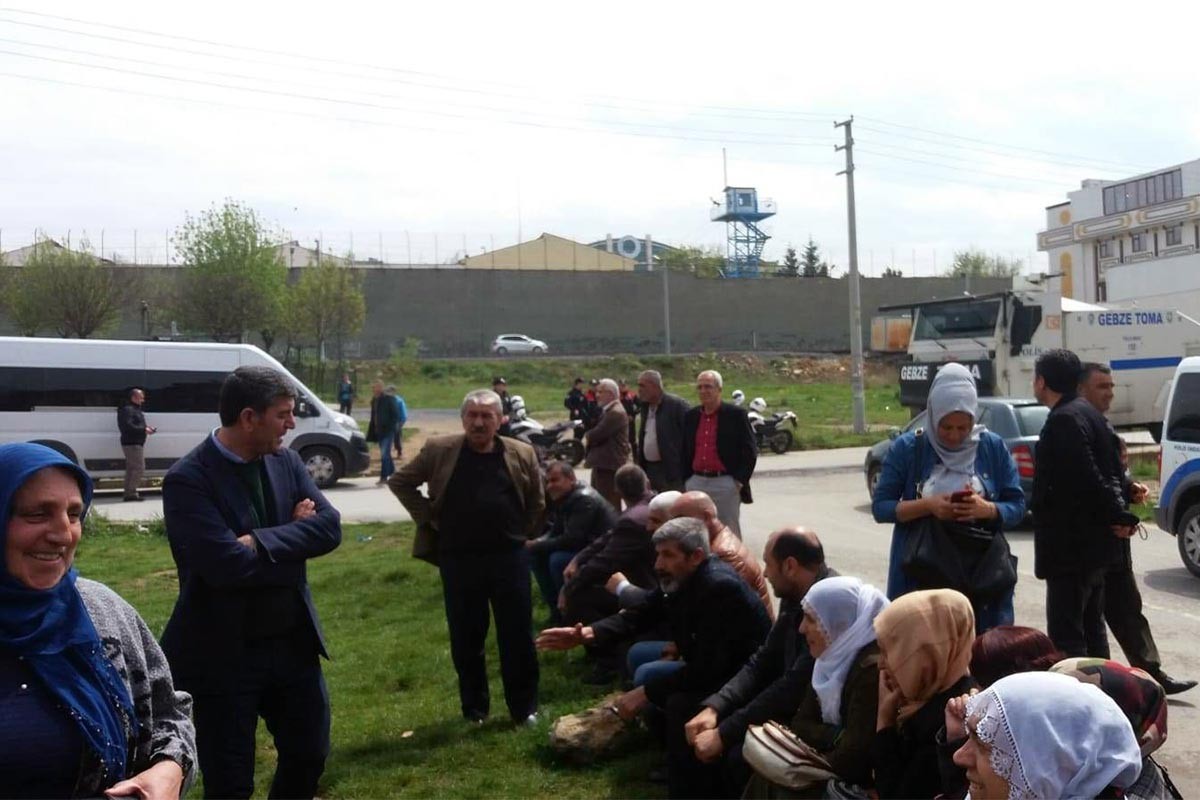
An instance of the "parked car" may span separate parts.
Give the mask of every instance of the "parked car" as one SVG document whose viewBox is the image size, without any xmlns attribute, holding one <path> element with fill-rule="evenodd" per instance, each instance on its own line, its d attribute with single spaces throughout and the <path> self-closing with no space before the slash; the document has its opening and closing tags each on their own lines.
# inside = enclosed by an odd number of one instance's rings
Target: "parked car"
<svg viewBox="0 0 1200 800">
<path fill-rule="evenodd" d="M 1031 496 L 1034 467 L 1034 448 L 1050 410 L 1033 399 L 982 397 L 978 400 L 979 416 L 977 422 L 1003 438 L 1016 463 L 1022 486 L 1027 498 Z M 894 428 L 889 431 L 889 437 L 871 447 L 865 459 L 864 470 L 869 495 L 873 495 L 884 461 L 893 441 L 901 434 L 927 427 L 927 412 L 923 411 L 911 420 L 903 429 Z"/>
<path fill-rule="evenodd" d="M 1200 357 L 1187 357 L 1177 367 L 1166 408 L 1160 453 L 1160 489 L 1155 519 L 1159 528 L 1176 536 L 1179 553 L 1184 564 L 1193 575 L 1200 577 Z"/>
<path fill-rule="evenodd" d="M 493 342 L 491 346 L 492 352 L 497 355 L 505 355 L 511 353 L 524 353 L 541 354 L 548 351 L 548 346 L 544 341 L 538 340 L 522 334 L 500 334 Z"/>
</svg>

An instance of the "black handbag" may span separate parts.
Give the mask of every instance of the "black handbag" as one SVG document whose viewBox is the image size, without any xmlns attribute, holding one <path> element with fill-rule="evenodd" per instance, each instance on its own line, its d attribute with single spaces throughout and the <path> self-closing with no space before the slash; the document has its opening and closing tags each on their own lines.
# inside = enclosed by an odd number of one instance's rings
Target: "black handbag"
<svg viewBox="0 0 1200 800">
<path fill-rule="evenodd" d="M 998 524 L 994 529 L 961 523 L 941 521 L 930 514 L 909 523 L 907 542 L 900 569 L 921 589 L 951 589 L 959 591 L 975 602 L 989 602 L 1005 593 L 1017 583 L 1016 560 Z M 917 476 L 921 474 L 920 463 L 923 448 L 922 433 L 918 433 L 916 449 L 909 479 L 915 499 Z"/>
</svg>

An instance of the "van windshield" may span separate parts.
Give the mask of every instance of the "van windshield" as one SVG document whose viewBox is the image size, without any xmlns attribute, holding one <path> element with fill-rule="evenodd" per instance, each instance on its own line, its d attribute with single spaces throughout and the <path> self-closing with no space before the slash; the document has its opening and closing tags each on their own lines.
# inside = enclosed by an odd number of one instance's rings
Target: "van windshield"
<svg viewBox="0 0 1200 800">
<path fill-rule="evenodd" d="M 982 301 L 965 301 L 923 306 L 918 309 L 917 321 L 914 333 L 913 340 L 932 340 L 956 338 L 985 338 L 993 336 L 1000 307 L 1000 299 Z"/>
<path fill-rule="evenodd" d="M 1182 373 L 1177 378 L 1175 389 L 1173 393 L 1165 438 L 1171 441 L 1194 443 L 1200 443 L 1200 373 Z"/>
</svg>

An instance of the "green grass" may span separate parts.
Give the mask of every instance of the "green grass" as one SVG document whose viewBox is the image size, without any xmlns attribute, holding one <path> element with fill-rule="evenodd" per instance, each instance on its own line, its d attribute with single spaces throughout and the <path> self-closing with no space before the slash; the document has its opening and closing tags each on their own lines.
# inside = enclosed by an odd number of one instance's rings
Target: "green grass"
<svg viewBox="0 0 1200 800">
<path fill-rule="evenodd" d="M 734 357 L 700 356 L 617 356 L 598 358 L 559 359 L 531 357 L 473 361 L 421 360 L 399 365 L 389 362 L 367 362 L 356 368 L 361 395 L 376 374 L 396 383 L 410 408 L 456 408 L 467 391 L 489 385 L 496 374 L 505 377 L 511 394 L 522 396 L 531 415 L 545 423 L 567 418 L 563 402 L 575 376 L 624 378 L 634 390 L 637 374 L 647 368 L 661 371 L 668 389 L 695 403 L 694 378 L 700 370 L 716 366 L 723 374 L 726 398 L 740 388 L 748 400 L 761 395 L 771 411 L 793 410 L 798 416 L 795 449 L 817 449 L 874 444 L 888 426 L 906 424 L 910 413 L 899 404 L 896 383 L 868 380 L 866 392 L 866 415 L 873 432 L 858 436 L 849 430 L 853 412 L 848 374 L 839 382 L 808 382 L 789 375 L 782 359 L 760 361 Z"/>
<path fill-rule="evenodd" d="M 334 660 L 323 664 L 333 707 L 332 751 L 320 789 L 320 797 L 662 797 L 665 787 L 647 782 L 647 774 L 662 758 L 643 733 L 635 732 L 623 753 L 596 767 L 572 767 L 559 763 L 548 745 L 548 728 L 556 717 L 595 705 L 603 691 L 581 683 L 586 670 L 580 652 L 541 654 L 541 723 L 534 729 L 514 729 L 505 712 L 494 637 L 489 637 L 488 656 L 494 718 L 474 729 L 461 721 L 437 570 L 410 557 L 412 525 L 347 525 L 340 549 L 309 563 L 309 580 Z M 153 630 L 160 633 L 178 594 L 174 565 L 160 525 L 150 524 L 146 533 L 96 519 L 82 541 L 76 563 L 82 575 L 106 583 L 136 607 Z M 268 735 L 260 724 L 256 774 L 257 796 L 265 796 L 275 763 Z M 545 607 L 536 606 L 534 620 L 546 618 Z"/>
</svg>

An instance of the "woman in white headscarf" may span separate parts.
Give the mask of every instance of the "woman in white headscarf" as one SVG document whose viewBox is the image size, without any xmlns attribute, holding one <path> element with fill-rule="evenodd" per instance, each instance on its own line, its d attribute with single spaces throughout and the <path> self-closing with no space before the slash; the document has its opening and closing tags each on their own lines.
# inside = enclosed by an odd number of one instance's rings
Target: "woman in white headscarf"
<svg viewBox="0 0 1200 800">
<path fill-rule="evenodd" d="M 954 755 L 954 763 L 966 770 L 971 800 L 1031 800 L 1035 798 L 1119 798 L 1138 778 L 1142 768 L 1142 756 L 1132 726 L 1116 702 L 1094 685 L 1086 684 L 1065 675 L 1043 672 L 1009 675 L 968 700 L 966 710 L 967 742 Z"/>
<path fill-rule="evenodd" d="M 873 621 L 890 603 L 880 591 L 854 577 L 828 577 L 814 584 L 802 601 L 803 615 L 799 630 L 804 635 L 814 662 L 812 680 L 790 726 L 793 732 L 822 755 L 840 780 L 853 784 L 869 785 L 871 778 L 871 754 L 876 735 L 879 651 Z M 747 797 L 807 796 L 803 793 L 777 786 L 755 775 L 747 789 Z M 822 796 L 824 785 L 814 789 L 815 796 Z"/>
<path fill-rule="evenodd" d="M 978 633 L 1013 622 L 1013 587 L 983 596 L 966 585 L 950 585 L 912 578 L 901 569 L 914 521 L 931 515 L 945 522 L 969 525 L 1003 539 L 1003 528 L 1016 526 L 1025 514 L 1025 499 L 1017 470 L 1003 439 L 978 424 L 977 390 L 972 375 L 963 365 L 951 362 L 942 366 L 932 382 L 927 403 L 927 427 L 898 436 L 888 451 L 873 497 L 872 510 L 875 521 L 894 523 L 889 565 L 887 594 L 891 600 L 916 589 L 952 588 L 968 594 L 974 608 Z M 1002 541 L 997 545 L 1007 554 L 1007 543 Z"/>
</svg>

